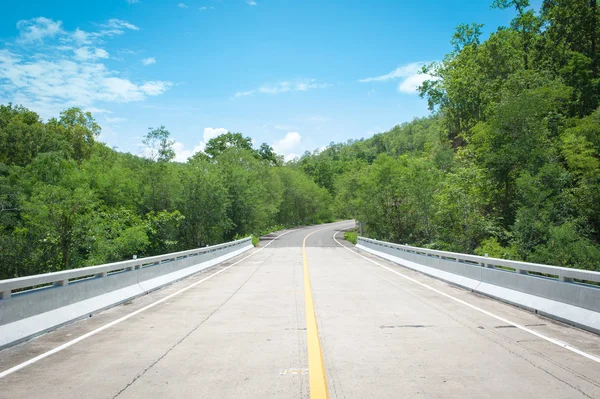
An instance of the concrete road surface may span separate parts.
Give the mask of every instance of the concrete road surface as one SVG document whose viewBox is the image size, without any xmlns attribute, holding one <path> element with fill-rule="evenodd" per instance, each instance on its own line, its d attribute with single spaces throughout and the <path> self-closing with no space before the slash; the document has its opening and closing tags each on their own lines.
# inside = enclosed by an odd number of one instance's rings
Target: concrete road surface
<svg viewBox="0 0 600 399">
<path fill-rule="evenodd" d="M 353 225 L 350 221 L 276 233 L 261 242 L 261 246 L 227 262 L 155 292 L 17 346 L 0 352 L 0 398 L 309 398 L 333 397 L 337 398 L 600 398 L 600 337 L 472 293 L 409 270 L 353 248 L 337 232 Z M 310 274 L 311 289 L 305 296 L 306 271 Z M 303 240 L 306 245 L 306 265 L 303 258 Z"/>
</svg>

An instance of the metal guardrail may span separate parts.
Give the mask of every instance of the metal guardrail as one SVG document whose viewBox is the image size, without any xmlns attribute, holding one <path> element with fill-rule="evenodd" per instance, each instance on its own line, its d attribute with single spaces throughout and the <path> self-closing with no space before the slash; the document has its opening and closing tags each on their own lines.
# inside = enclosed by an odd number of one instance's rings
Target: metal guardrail
<svg viewBox="0 0 600 399">
<path fill-rule="evenodd" d="M 14 291 L 26 293 L 40 288 L 40 286 L 52 286 L 56 287 L 65 286 L 74 281 L 81 281 L 87 278 L 101 278 L 121 272 L 131 271 L 159 265 L 162 263 L 183 259 L 203 254 L 222 250 L 234 246 L 238 246 L 243 243 L 251 240 L 251 238 L 244 239 L 212 246 L 162 255 L 124 261 L 100 265 L 62 271 L 22 277 L 4 280 L 0 280 L 0 300 L 8 300 L 14 295 Z"/>
<path fill-rule="evenodd" d="M 509 260 L 473 255 L 436 250 L 391 243 L 362 237 L 358 237 L 358 241 L 362 241 L 373 244 L 418 255 L 433 257 L 477 266 L 536 277 L 548 279 L 554 279 L 562 282 L 583 284 L 591 286 L 596 285 L 587 283 L 591 282 L 600 284 L 600 272 L 563 267 Z"/>
<path fill-rule="evenodd" d="M 545 316 L 600 334 L 600 272 L 501 259 L 443 251 L 390 243 L 362 237 L 358 237 L 357 247 L 403 266 L 467 289 L 526 309 Z"/>
</svg>

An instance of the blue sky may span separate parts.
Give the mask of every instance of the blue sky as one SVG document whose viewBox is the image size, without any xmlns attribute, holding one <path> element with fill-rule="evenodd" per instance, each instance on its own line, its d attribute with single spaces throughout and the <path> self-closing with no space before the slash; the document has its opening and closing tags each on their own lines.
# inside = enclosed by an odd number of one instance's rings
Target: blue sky
<svg viewBox="0 0 600 399">
<path fill-rule="evenodd" d="M 415 73 L 421 63 L 441 59 L 450 49 L 450 37 L 458 23 L 483 22 L 486 35 L 501 25 L 508 25 L 514 13 L 490 9 L 491 0 L 372 1 L 286 0 L 107 0 L 94 2 L 34 0 L 4 4 L 0 20 L 0 102 L 23 104 L 48 119 L 71 105 L 92 111 L 103 130 L 100 140 L 123 151 L 141 154 L 141 139 L 149 127 L 166 126 L 175 140 L 178 160 L 184 160 L 212 137 L 226 130 L 240 132 L 255 139 L 256 146 L 265 141 L 288 158 L 337 142 L 369 136 L 428 113 L 425 102 L 413 90 L 423 77 Z"/>
</svg>

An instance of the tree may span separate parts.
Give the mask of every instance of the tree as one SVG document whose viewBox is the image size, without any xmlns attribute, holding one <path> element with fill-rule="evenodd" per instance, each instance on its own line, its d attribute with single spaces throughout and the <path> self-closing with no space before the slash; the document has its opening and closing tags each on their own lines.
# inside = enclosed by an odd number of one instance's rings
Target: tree
<svg viewBox="0 0 600 399">
<path fill-rule="evenodd" d="M 46 131 L 53 135 L 62 136 L 68 144 L 68 154 L 71 158 L 80 163 L 90 157 L 94 148 L 95 140 L 99 135 L 101 130 L 100 126 L 96 123 L 91 113 L 82 111 L 78 108 L 70 108 L 65 111 L 61 112 L 59 120 L 52 118 L 46 124 Z"/>
<path fill-rule="evenodd" d="M 254 153 L 252 145 L 252 141 L 250 137 L 245 137 L 240 133 L 233 133 L 229 132 L 210 139 L 207 143 L 204 152 L 211 157 L 214 158 L 223 153 L 230 148 L 234 148 L 240 150 L 245 150 Z"/>
<path fill-rule="evenodd" d="M 180 170 L 182 186 L 181 196 L 178 200 L 177 207 L 184 217 L 180 227 L 182 244 L 187 248 L 197 248 L 210 244 L 221 243 L 224 239 L 225 233 L 231 229 L 232 223 L 228 216 L 227 211 L 231 205 L 224 179 L 217 166 L 207 160 L 191 160 L 187 168 Z"/>
<path fill-rule="evenodd" d="M 23 202 L 24 216 L 26 226 L 36 231 L 39 238 L 47 248 L 50 255 L 56 254 L 58 263 L 54 263 L 54 259 L 48 259 L 51 263 L 46 271 L 63 270 L 73 266 L 73 256 L 77 256 L 77 246 L 84 242 L 86 234 L 89 230 L 89 216 L 95 204 L 95 200 L 92 192 L 82 187 L 75 188 L 38 183 L 34 188 L 31 198 Z"/>
<path fill-rule="evenodd" d="M 272 165 L 283 165 L 283 157 L 277 155 L 274 151 L 272 147 L 265 143 L 262 143 L 258 151 L 258 154 L 261 159 L 267 162 Z"/>
<path fill-rule="evenodd" d="M 173 148 L 175 141 L 169 139 L 170 133 L 163 125 L 158 128 L 149 128 L 148 132 L 144 137 L 142 141 L 146 148 L 147 149 L 149 158 L 153 161 L 160 162 L 168 162 L 175 158 L 175 152 Z"/>
<path fill-rule="evenodd" d="M 461 24 L 456 28 L 455 32 L 452 37 L 451 42 L 453 46 L 456 53 L 460 53 L 465 47 L 470 46 L 476 46 L 480 44 L 481 28 L 485 25 L 481 24 L 473 23 L 468 25 L 466 24 Z"/>
</svg>

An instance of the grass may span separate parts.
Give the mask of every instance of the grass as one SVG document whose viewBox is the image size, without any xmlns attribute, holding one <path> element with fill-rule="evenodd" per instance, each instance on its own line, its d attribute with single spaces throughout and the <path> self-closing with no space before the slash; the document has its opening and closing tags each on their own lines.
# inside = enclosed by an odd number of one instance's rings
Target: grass
<svg viewBox="0 0 600 399">
<path fill-rule="evenodd" d="M 345 232 L 344 235 L 344 239 L 354 244 L 355 246 L 357 243 L 357 233 L 355 232 Z"/>
</svg>

